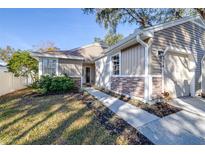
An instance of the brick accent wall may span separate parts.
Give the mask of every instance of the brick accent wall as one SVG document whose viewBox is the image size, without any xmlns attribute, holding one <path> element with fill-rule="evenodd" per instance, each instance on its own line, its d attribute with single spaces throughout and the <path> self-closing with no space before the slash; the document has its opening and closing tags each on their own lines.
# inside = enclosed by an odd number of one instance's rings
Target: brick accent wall
<svg viewBox="0 0 205 154">
<path fill-rule="evenodd" d="M 143 98 L 144 96 L 144 77 L 111 77 L 111 90 L 115 91 L 122 94 L 126 94 L 132 96 L 139 97 Z"/>
<path fill-rule="evenodd" d="M 74 80 L 75 84 L 75 88 L 79 90 L 81 87 L 81 77 L 70 77 Z"/>
<path fill-rule="evenodd" d="M 162 96 L 161 92 L 162 94 L 162 77 L 153 77 L 152 80 L 152 97 L 153 99 L 157 98 L 161 98 Z"/>
</svg>

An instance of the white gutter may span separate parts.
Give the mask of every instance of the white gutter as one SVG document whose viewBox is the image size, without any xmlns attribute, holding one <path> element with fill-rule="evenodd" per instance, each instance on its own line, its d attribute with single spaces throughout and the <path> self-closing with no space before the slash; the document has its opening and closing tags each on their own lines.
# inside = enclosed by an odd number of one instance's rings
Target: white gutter
<svg viewBox="0 0 205 154">
<path fill-rule="evenodd" d="M 153 36 L 153 34 L 149 33 L 142 33 L 136 36 L 137 43 L 138 41 L 143 47 L 144 45 L 145 51 L 145 72 L 144 77 L 145 75 L 144 82 L 145 86 L 144 87 L 144 98 L 145 102 L 149 102 L 151 100 L 152 90 L 152 79 L 150 75 L 149 74 L 149 49 L 151 45 Z M 149 43 L 144 42 L 141 38 L 142 36 L 146 37 L 151 38 L 148 42 Z"/>
</svg>

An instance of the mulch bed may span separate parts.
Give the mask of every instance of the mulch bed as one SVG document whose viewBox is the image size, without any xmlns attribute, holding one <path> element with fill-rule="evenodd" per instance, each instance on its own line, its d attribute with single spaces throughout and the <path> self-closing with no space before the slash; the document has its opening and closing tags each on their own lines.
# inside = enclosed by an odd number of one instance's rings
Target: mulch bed
<svg viewBox="0 0 205 154">
<path fill-rule="evenodd" d="M 97 89 L 105 93 L 117 98 L 121 100 L 129 103 L 146 111 L 159 117 L 161 117 L 161 118 L 177 112 L 181 111 L 182 109 L 171 105 L 165 102 L 161 102 L 150 105 L 151 104 L 144 103 L 138 100 L 132 99 L 122 95 L 117 94 L 113 92 L 103 89 Z"/>
<path fill-rule="evenodd" d="M 143 135 L 130 125 L 125 121 L 120 118 L 113 112 L 108 108 L 106 107 L 92 96 L 88 96 L 90 97 L 84 98 L 84 102 L 86 103 L 86 106 L 94 112 L 96 120 L 101 124 L 109 131 L 111 135 L 114 134 L 121 135 L 128 140 L 128 144 L 135 145 L 152 145 L 154 144 L 150 141 Z"/>
</svg>

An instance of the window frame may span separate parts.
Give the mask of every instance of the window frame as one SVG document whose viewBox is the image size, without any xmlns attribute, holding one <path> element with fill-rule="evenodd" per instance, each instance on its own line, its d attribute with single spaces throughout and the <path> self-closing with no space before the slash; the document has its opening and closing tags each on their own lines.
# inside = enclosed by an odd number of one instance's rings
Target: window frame
<svg viewBox="0 0 205 154">
<path fill-rule="evenodd" d="M 57 76 L 58 74 L 58 59 L 56 58 L 42 58 L 42 75 L 46 75 Z M 46 61 L 47 69 L 55 69 L 55 72 L 54 74 L 45 73 L 45 69 L 46 71 L 45 66 L 45 62 L 44 62 L 46 59 L 47 63 Z M 53 67 L 48 68 L 48 63 L 49 65 L 53 65 L 54 64 L 49 64 L 48 60 L 49 61 L 53 60 L 51 61 L 55 60 L 55 68 L 54 67 L 52 68 Z"/>
<path fill-rule="evenodd" d="M 121 74 L 121 52 L 116 52 L 118 53 L 114 54 L 110 57 L 111 65 L 111 76 L 120 76 Z M 114 72 L 113 67 L 114 69 L 113 62 L 113 57 L 117 56 L 118 54 L 119 58 L 119 74 L 114 74 Z"/>
</svg>

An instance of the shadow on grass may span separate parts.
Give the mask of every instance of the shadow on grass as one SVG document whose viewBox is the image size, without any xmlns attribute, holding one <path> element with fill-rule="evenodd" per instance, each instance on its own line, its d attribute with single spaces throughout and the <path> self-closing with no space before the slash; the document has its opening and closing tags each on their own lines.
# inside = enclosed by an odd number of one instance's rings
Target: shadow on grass
<svg viewBox="0 0 205 154">
<path fill-rule="evenodd" d="M 147 142 L 140 134 L 136 134 L 136 130 L 132 128 L 124 121 L 122 119 L 116 118 L 114 113 L 100 103 L 96 106 L 95 101 L 92 96 L 88 95 L 84 95 L 78 94 L 73 94 L 57 95 L 47 96 L 39 98 L 39 97 L 32 98 L 32 94 L 28 96 L 32 101 L 28 103 L 26 100 L 29 100 L 26 95 L 23 99 L 26 101 L 20 101 L 21 105 L 17 104 L 13 106 L 9 106 L 3 114 L 7 114 L 9 110 L 15 110 L 10 114 L 14 115 L 20 113 L 21 111 L 25 111 L 24 115 L 20 115 L 10 122 L 0 127 L 1 135 L 7 134 L 6 144 L 35 144 L 39 145 L 46 144 L 110 144 L 119 144 L 117 141 L 121 135 L 129 141 L 121 144 L 147 144 Z M 23 128 L 23 123 L 25 119 L 30 120 L 23 131 L 16 130 L 15 135 L 13 137 L 11 132 L 15 129 L 15 124 Z M 55 118 L 60 113 L 64 115 L 63 119 Z M 30 106 L 24 110 L 20 107 L 23 107 L 23 104 L 27 105 L 29 104 Z M 54 129 L 52 124 L 54 122 L 58 124 Z M 43 124 L 49 121 L 48 126 Z M 30 121 L 35 118 L 35 122 Z M 31 137 L 36 134 L 35 138 Z M 8 114 L 8 116 L 9 118 L 12 116 Z M 45 114 L 40 114 L 45 111 Z M 14 106 L 16 106 L 16 111 L 14 107 Z M 50 124 L 50 120 L 52 121 Z M 135 141 L 137 138 L 137 142 Z"/>
<path fill-rule="evenodd" d="M 49 134 L 47 134 L 40 138 L 30 142 L 24 144 L 38 144 L 36 145 L 43 144 L 53 144 L 56 140 L 60 138 L 60 136 L 64 133 L 65 129 L 66 129 L 76 120 L 84 115 L 84 113 L 88 110 L 85 107 L 81 109 L 76 113 L 70 116 L 62 122 L 61 123 L 57 128 L 52 130 Z"/>
<path fill-rule="evenodd" d="M 65 106 L 64 104 L 69 101 L 70 102 L 74 101 L 75 99 L 74 97 L 70 96 L 70 97 L 66 99 L 62 99 L 63 96 L 56 96 L 58 97 L 53 96 L 52 98 L 54 99 L 45 99 L 39 100 L 35 98 L 34 100 L 32 97 L 33 96 L 29 96 L 32 101 L 30 104 L 30 107 L 27 109 L 21 109 L 21 107 L 25 107 L 23 106 L 27 104 L 27 102 L 25 101 L 20 103 L 22 104 L 20 106 L 17 101 L 16 103 L 18 103 L 13 107 L 5 109 L 5 110 L 6 111 L 2 112 L 0 120 L 1 121 L 11 118 L 12 116 L 16 116 L 16 115 L 25 111 L 26 113 L 19 117 L 15 119 L 14 119 L 10 122 L 0 127 L 0 130 L 1 132 L 8 128 L 16 123 L 20 122 L 20 121 L 25 119 L 26 118 L 28 119 L 29 117 L 38 116 L 41 112 L 45 112 L 50 110 L 52 107 L 53 106 L 57 104 L 61 104 L 63 105 L 60 110 L 64 109 L 65 111 Z M 61 100 L 57 98 L 61 97 Z M 49 115 L 51 114 L 53 113 L 49 113 Z M 16 96 L 15 97 L 16 99 Z"/>
<path fill-rule="evenodd" d="M 15 142 L 19 140 L 23 137 L 27 135 L 30 131 L 44 122 L 50 118 L 57 113 L 63 109 L 65 110 L 66 106 L 67 105 L 60 105 L 62 106 L 57 109 L 51 112 L 44 118 L 38 122 L 34 124 L 28 129 L 21 134 L 19 135 L 10 142 L 7 144 L 15 144 Z"/>
</svg>

